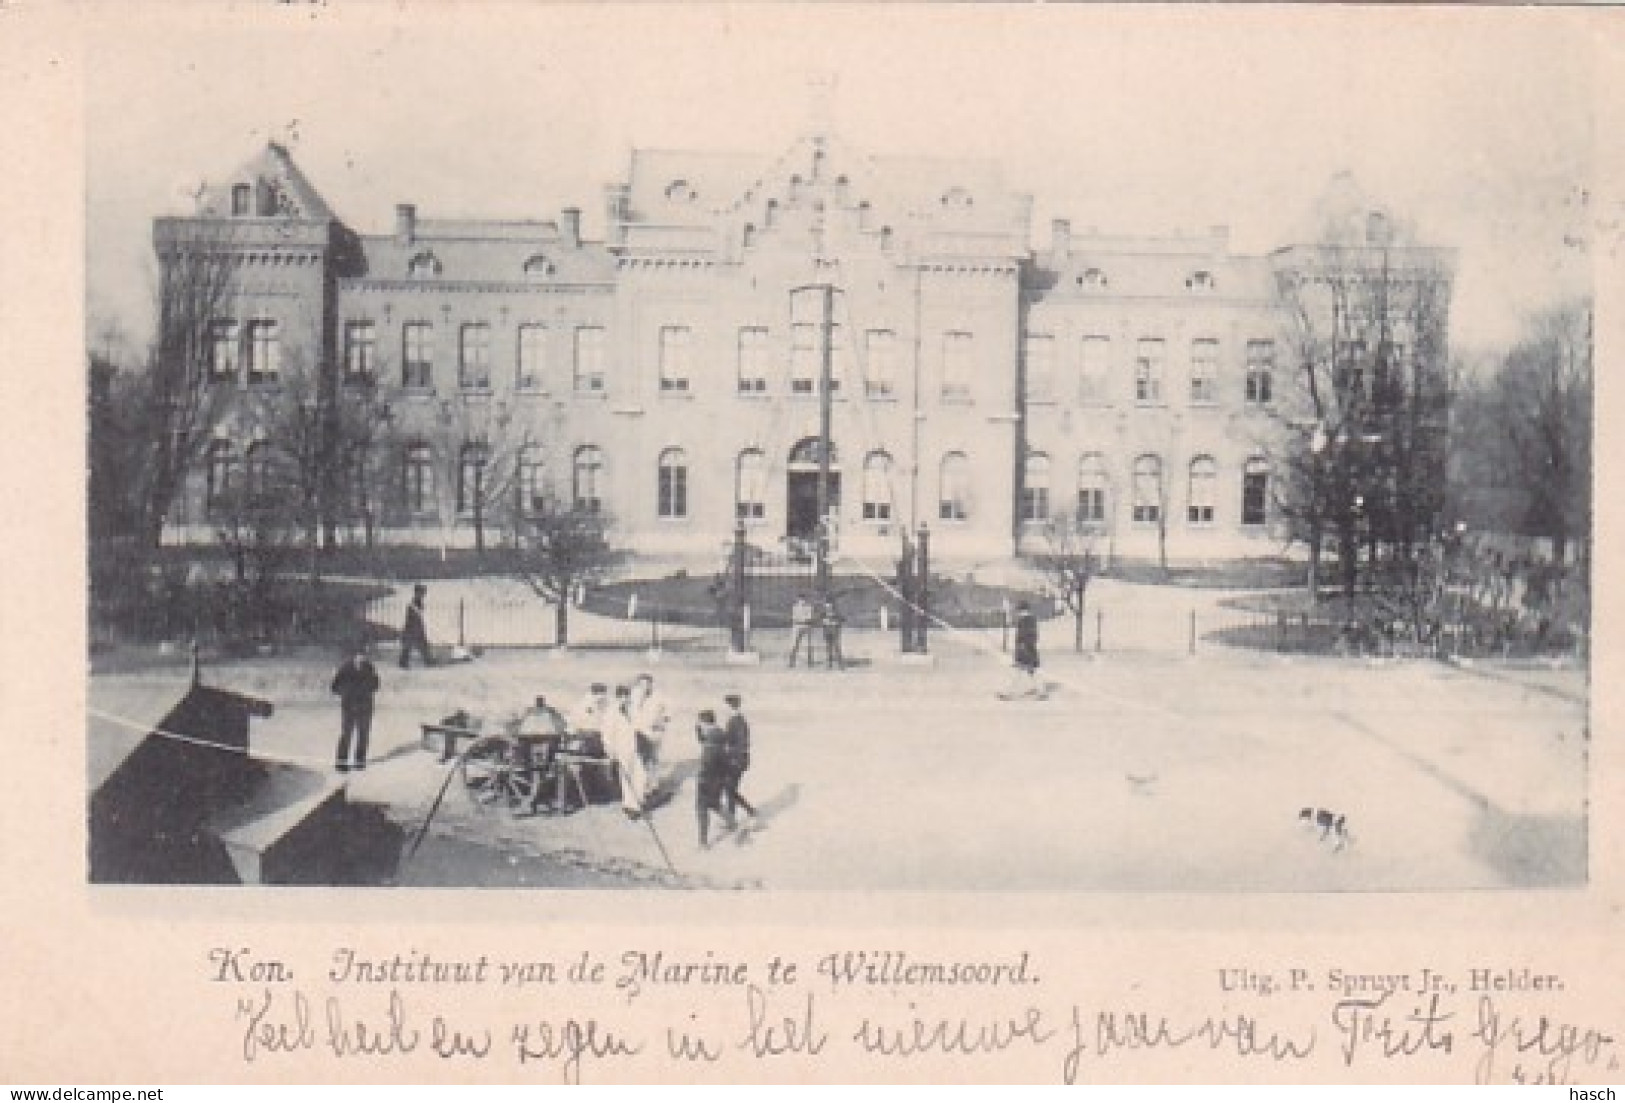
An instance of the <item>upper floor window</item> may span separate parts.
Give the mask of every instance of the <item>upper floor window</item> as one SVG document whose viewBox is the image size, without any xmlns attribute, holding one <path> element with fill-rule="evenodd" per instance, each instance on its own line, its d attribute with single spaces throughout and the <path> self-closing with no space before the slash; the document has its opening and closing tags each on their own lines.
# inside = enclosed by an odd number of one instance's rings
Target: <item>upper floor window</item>
<svg viewBox="0 0 1625 1103">
<path fill-rule="evenodd" d="M 602 512 L 602 495 L 601 482 L 603 475 L 604 462 L 601 450 L 594 446 L 582 446 L 576 450 L 573 462 L 572 498 L 575 510 L 596 514 Z"/>
<path fill-rule="evenodd" d="M 888 398 L 893 396 L 896 384 L 897 366 L 897 346 L 894 332 L 890 330 L 870 330 L 865 335 L 865 394 L 872 398 Z"/>
<path fill-rule="evenodd" d="M 224 319 L 211 322 L 209 329 L 209 362 L 211 378 L 219 381 L 236 380 L 239 369 L 239 339 L 238 324 L 233 320 Z"/>
<path fill-rule="evenodd" d="M 866 521 L 885 522 L 891 520 L 893 507 L 891 479 L 892 458 L 882 450 L 869 453 L 865 459 L 863 477 L 862 519 Z"/>
<path fill-rule="evenodd" d="M 490 325 L 483 323 L 470 323 L 462 326 L 460 333 L 459 384 L 463 389 L 476 390 L 488 390 L 491 386 L 490 363 Z"/>
<path fill-rule="evenodd" d="M 1192 341 L 1189 386 L 1189 402 L 1196 405 L 1212 404 L 1217 401 L 1218 340 L 1209 338 L 1200 338 Z"/>
<path fill-rule="evenodd" d="M 247 184 L 235 184 L 231 190 L 232 216 L 246 216 L 252 213 L 252 187 Z"/>
<path fill-rule="evenodd" d="M 955 451 L 945 454 L 941 462 L 939 476 L 939 505 L 938 516 L 940 520 L 965 521 L 970 517 L 970 502 L 969 464 L 965 453 Z"/>
<path fill-rule="evenodd" d="M 1089 268 L 1077 277 L 1076 282 L 1078 286 L 1086 290 L 1103 290 L 1109 286 L 1109 280 L 1104 271 L 1098 268 Z"/>
<path fill-rule="evenodd" d="M 744 327 L 738 331 L 737 362 L 737 389 L 739 394 L 759 394 L 767 391 L 767 379 L 770 361 L 769 331 L 762 327 Z"/>
<path fill-rule="evenodd" d="M 515 385 L 517 391 L 538 391 L 543 389 L 546 352 L 547 327 L 536 324 L 523 324 L 518 326 Z"/>
<path fill-rule="evenodd" d="M 376 326 L 370 319 L 346 322 L 344 333 L 344 361 L 346 377 L 354 381 L 369 380 L 373 377 L 376 366 Z"/>
<path fill-rule="evenodd" d="M 1186 288 L 1195 291 L 1213 291 L 1216 287 L 1216 281 L 1212 272 L 1207 270 L 1198 270 L 1191 273 L 1186 280 Z"/>
<path fill-rule="evenodd" d="M 537 254 L 530 257 L 524 262 L 522 271 L 527 275 L 547 277 L 552 276 L 556 273 L 556 266 L 550 259 L 543 255 Z"/>
<path fill-rule="evenodd" d="M 1135 369 L 1135 398 L 1138 403 L 1153 404 L 1161 402 L 1164 359 L 1164 343 L 1162 339 L 1146 338 L 1138 341 Z"/>
<path fill-rule="evenodd" d="M 1025 381 L 1026 400 L 1030 402 L 1049 402 L 1054 400 L 1055 360 L 1053 336 L 1046 334 L 1030 334 L 1025 338 L 1024 347 Z"/>
<path fill-rule="evenodd" d="M 692 330 L 685 326 L 666 326 L 661 329 L 659 335 L 659 386 L 661 391 L 667 393 L 689 391 L 692 368 Z"/>
<path fill-rule="evenodd" d="M 262 439 L 253 442 L 246 451 L 246 460 L 244 468 L 244 492 L 251 501 L 264 502 L 269 496 L 273 488 L 273 451 L 270 442 Z"/>
<path fill-rule="evenodd" d="M 697 197 L 697 193 L 687 180 L 678 178 L 671 181 L 665 189 L 665 195 L 668 200 L 679 203 L 688 203 L 694 201 Z"/>
<path fill-rule="evenodd" d="M 668 448 L 661 452 L 658 462 L 657 513 L 660 518 L 676 519 L 687 517 L 687 479 L 688 467 L 685 452 L 679 448 Z"/>
<path fill-rule="evenodd" d="M 274 320 L 255 320 L 247 324 L 247 369 L 249 382 L 273 382 L 277 380 L 280 372 L 280 346 L 279 323 Z"/>
<path fill-rule="evenodd" d="M 1020 515 L 1022 522 L 1046 522 L 1050 515 L 1050 459 L 1045 453 L 1032 453 L 1027 458 L 1024 468 Z"/>
<path fill-rule="evenodd" d="M 602 393 L 605 389 L 605 363 L 606 331 L 601 327 L 577 327 L 574 336 L 574 363 L 573 370 L 574 390 L 578 393 Z"/>
<path fill-rule="evenodd" d="M 941 367 L 941 397 L 945 400 L 968 400 L 971 396 L 973 364 L 973 336 L 970 332 L 952 331 L 943 333 Z"/>
<path fill-rule="evenodd" d="M 430 389 L 433 384 L 433 370 L 434 352 L 432 323 L 423 322 L 407 322 L 402 327 L 402 386 L 411 389 Z"/>
<path fill-rule="evenodd" d="M 1275 348 L 1273 340 L 1252 340 L 1247 343 L 1247 360 L 1245 390 L 1245 402 L 1250 405 L 1269 405 L 1273 400 L 1273 380 Z"/>
<path fill-rule="evenodd" d="M 1193 525 L 1208 525 L 1214 521 L 1214 506 L 1217 477 L 1217 465 L 1211 457 L 1201 456 L 1191 460 L 1189 471 L 1188 502 L 1188 522 Z"/>
<path fill-rule="evenodd" d="M 1082 340 L 1080 350 L 1079 381 L 1079 399 L 1086 404 L 1106 403 L 1110 401 L 1109 376 L 1111 341 L 1106 335 L 1085 335 Z"/>
</svg>

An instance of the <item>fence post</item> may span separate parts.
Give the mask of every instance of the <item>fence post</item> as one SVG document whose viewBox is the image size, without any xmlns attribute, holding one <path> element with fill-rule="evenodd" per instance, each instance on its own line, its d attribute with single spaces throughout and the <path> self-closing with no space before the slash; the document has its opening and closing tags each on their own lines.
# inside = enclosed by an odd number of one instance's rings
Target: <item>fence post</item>
<svg viewBox="0 0 1625 1103">
<path fill-rule="evenodd" d="M 458 646 L 462 648 L 466 647 L 465 626 L 465 598 L 460 596 L 458 600 Z"/>
<path fill-rule="evenodd" d="M 929 531 L 925 523 L 920 523 L 918 530 L 918 543 L 919 565 L 917 574 L 919 605 L 919 611 L 916 622 L 916 650 L 922 654 L 928 653 L 929 605 L 929 574 L 930 568 L 929 545 Z"/>
<path fill-rule="evenodd" d="M 1096 619 L 1097 621 L 1097 631 L 1095 652 L 1098 654 L 1103 652 L 1103 623 L 1104 613 L 1103 609 L 1097 607 Z"/>
<path fill-rule="evenodd" d="M 1197 613 L 1193 606 L 1189 613 L 1189 653 L 1195 656 L 1197 648 Z"/>
<path fill-rule="evenodd" d="M 735 527 L 732 568 L 733 580 L 732 591 L 734 610 L 731 641 L 733 651 L 741 654 L 748 650 L 748 605 L 745 588 L 746 583 L 745 528 L 743 519 L 738 519 Z"/>
</svg>

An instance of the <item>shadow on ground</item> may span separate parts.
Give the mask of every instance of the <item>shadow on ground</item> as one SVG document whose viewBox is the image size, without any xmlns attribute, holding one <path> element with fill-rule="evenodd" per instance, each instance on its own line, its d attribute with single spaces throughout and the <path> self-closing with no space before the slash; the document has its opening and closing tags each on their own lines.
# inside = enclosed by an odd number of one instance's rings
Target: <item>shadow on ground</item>
<svg viewBox="0 0 1625 1103">
<path fill-rule="evenodd" d="M 1571 887 L 1583 885 L 1587 878 L 1586 824 L 1583 816 L 1510 814 L 1490 805 L 1481 809 L 1468 840 L 1472 852 L 1502 876 L 1510 887 Z"/>
</svg>

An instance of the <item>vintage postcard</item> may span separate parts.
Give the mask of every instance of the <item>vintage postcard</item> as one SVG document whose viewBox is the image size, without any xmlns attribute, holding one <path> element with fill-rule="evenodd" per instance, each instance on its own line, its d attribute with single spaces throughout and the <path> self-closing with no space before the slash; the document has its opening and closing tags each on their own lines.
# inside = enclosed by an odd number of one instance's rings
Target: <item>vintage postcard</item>
<svg viewBox="0 0 1625 1103">
<path fill-rule="evenodd" d="M 20 763 L 7 807 L 6 1074 L 19 1083 L 1265 1082 L 1620 1083 L 1625 1056 L 1612 560 L 1606 359 L 1619 345 L 1622 21 L 1611 11 L 1469 8 L 286 4 L 266 6 L 1 4 L 15 192 L 8 256 L 6 719 Z"/>
</svg>

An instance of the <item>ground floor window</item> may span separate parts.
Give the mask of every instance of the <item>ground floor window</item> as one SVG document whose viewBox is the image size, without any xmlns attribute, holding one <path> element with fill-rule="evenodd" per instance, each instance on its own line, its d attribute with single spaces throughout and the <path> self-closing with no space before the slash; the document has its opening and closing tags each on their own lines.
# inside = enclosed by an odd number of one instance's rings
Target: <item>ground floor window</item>
<svg viewBox="0 0 1625 1103">
<path fill-rule="evenodd" d="M 961 452 L 949 452 L 942 460 L 939 478 L 939 520 L 964 521 L 969 518 L 969 467 L 966 455 Z"/>
<path fill-rule="evenodd" d="M 736 465 L 736 518 L 748 521 L 765 519 L 766 457 L 760 449 L 748 449 L 740 453 Z"/>
<path fill-rule="evenodd" d="M 1160 458 L 1152 455 L 1143 455 L 1135 461 L 1133 472 L 1133 522 L 1147 524 L 1159 523 L 1162 516 L 1162 467 Z"/>
<path fill-rule="evenodd" d="M 883 452 L 873 452 L 866 458 L 864 468 L 862 514 L 864 520 L 882 522 L 892 519 L 891 457 Z"/>
<path fill-rule="evenodd" d="M 657 513 L 659 517 L 671 519 L 687 517 L 687 463 L 685 454 L 682 449 L 670 448 L 660 454 L 658 467 Z"/>
<path fill-rule="evenodd" d="M 576 450 L 573 466 L 573 501 L 575 510 L 595 514 L 602 512 L 601 482 L 604 463 L 601 450 L 594 446 L 584 446 Z"/>
<path fill-rule="evenodd" d="M 1217 477 L 1217 465 L 1211 457 L 1198 457 L 1191 462 L 1189 470 L 1188 505 L 1188 523 L 1195 525 L 1210 525 L 1214 519 L 1214 493 Z"/>
<path fill-rule="evenodd" d="M 1255 457 L 1247 462 L 1243 473 L 1241 521 L 1243 525 L 1258 526 L 1266 524 L 1269 469 L 1267 461 Z"/>
</svg>

